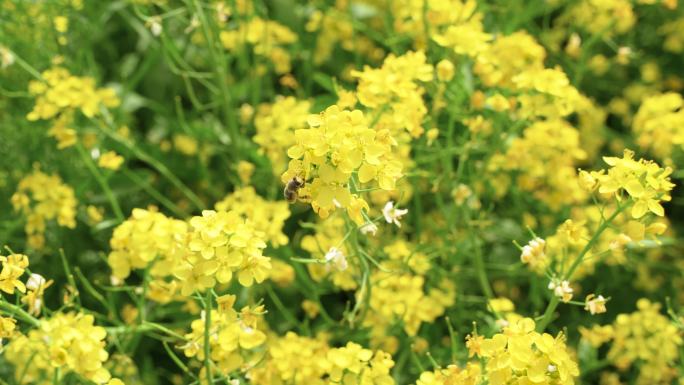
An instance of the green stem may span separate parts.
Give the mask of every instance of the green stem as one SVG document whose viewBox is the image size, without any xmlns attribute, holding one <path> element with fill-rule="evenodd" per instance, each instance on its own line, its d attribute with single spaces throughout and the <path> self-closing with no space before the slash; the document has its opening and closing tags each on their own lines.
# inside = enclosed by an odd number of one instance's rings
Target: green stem
<svg viewBox="0 0 684 385">
<path fill-rule="evenodd" d="M 22 309 L 18 306 L 8 303 L 9 302 L 0 301 L 0 311 L 4 311 L 6 315 L 12 316 L 16 315 L 24 321 L 30 324 L 35 327 L 37 327 L 40 325 L 40 321 Z"/>
<path fill-rule="evenodd" d="M 563 279 L 564 280 L 569 280 L 575 271 L 581 264 L 585 256 L 591 249 L 598 240 L 600 236 L 610 225 L 615 218 L 629 206 L 627 203 L 625 206 L 619 206 L 612 215 L 602 222 L 590 240 L 580 252 Z M 540 332 L 544 331 L 551 321 L 554 312 L 560 301 L 559 297 L 554 295 L 548 305 L 541 319 L 537 325 L 537 330 Z"/>
<path fill-rule="evenodd" d="M 112 131 L 101 122 L 99 121 L 95 121 L 103 132 L 106 135 L 112 139 L 125 147 L 132 152 L 135 157 L 150 165 L 152 167 L 183 193 L 199 210 L 205 210 L 205 205 L 198 196 L 170 171 L 165 165 L 143 151 L 134 144 Z"/>
<path fill-rule="evenodd" d="M 205 354 L 204 364 L 206 372 L 207 383 L 211 385 L 214 383 L 213 379 L 213 375 L 211 365 L 211 360 L 210 355 L 211 351 L 210 346 L 211 316 L 212 304 L 212 295 L 211 291 L 207 291 L 207 296 L 204 304 L 205 316 L 204 344 L 204 356 Z"/>
</svg>

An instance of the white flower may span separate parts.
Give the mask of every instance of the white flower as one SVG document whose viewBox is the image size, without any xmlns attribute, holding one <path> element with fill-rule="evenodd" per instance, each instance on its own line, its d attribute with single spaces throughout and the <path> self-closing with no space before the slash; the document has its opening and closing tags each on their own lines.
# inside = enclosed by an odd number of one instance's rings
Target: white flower
<svg viewBox="0 0 684 385">
<path fill-rule="evenodd" d="M 399 221 L 400 217 L 408 213 L 408 209 L 398 209 L 394 207 L 393 201 L 388 201 L 384 207 L 382 211 L 385 219 L 387 223 L 394 223 L 398 227 L 402 227 Z"/>
<path fill-rule="evenodd" d="M 2 69 L 6 68 L 10 66 L 15 62 L 15 58 L 13 54 L 9 50 L 4 47 L 0 47 L 0 66 Z"/>
<path fill-rule="evenodd" d="M 545 244 L 545 240 L 541 238 L 537 237 L 532 239 L 529 243 L 522 248 L 521 258 L 521 262 L 532 265 L 533 267 L 544 261 L 546 256 L 544 252 Z"/>
<path fill-rule="evenodd" d="M 370 233 L 374 236 L 376 235 L 378 228 L 374 223 L 370 222 L 369 222 L 365 224 L 358 230 L 360 230 L 362 234 L 366 235 L 366 234 Z"/>
<path fill-rule="evenodd" d="M 347 269 L 348 265 L 345 255 L 340 250 L 335 247 L 331 247 L 325 255 L 325 259 L 326 263 L 332 263 L 338 271 L 343 271 Z"/>
<path fill-rule="evenodd" d="M 556 279 L 549 283 L 548 288 L 549 289 L 554 291 L 554 295 L 560 298 L 564 302 L 569 302 L 573 295 L 573 290 L 570 286 L 568 280 L 559 281 Z"/>
<path fill-rule="evenodd" d="M 606 312 L 606 307 L 605 305 L 607 301 L 602 295 L 595 296 L 593 293 L 587 296 L 585 303 L 585 310 L 589 311 L 593 315 L 598 314 Z"/>
<path fill-rule="evenodd" d="M 162 32 L 163 28 L 161 22 L 161 18 L 158 16 L 154 16 L 152 17 L 147 20 L 146 25 L 150 30 L 153 36 L 158 37 Z"/>
<path fill-rule="evenodd" d="M 42 286 L 46 284 L 46 279 L 40 275 L 35 273 L 34 273 L 29 276 L 29 277 L 25 285 L 28 290 L 35 291 L 39 290 Z"/>
</svg>

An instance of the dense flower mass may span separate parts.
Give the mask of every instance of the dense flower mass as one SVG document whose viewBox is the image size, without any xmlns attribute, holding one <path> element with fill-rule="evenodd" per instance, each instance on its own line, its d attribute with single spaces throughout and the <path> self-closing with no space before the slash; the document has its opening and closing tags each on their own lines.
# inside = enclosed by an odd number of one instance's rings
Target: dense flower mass
<svg viewBox="0 0 684 385">
<path fill-rule="evenodd" d="M 684 385 L 684 260 L 681 255 L 684 148 L 684 4 L 675 0 L 555 0 L 535 1 L 435 0 L 119 0 L 0 1 L 0 385 L 141 385 L 146 384 L 239 385 Z"/>
<path fill-rule="evenodd" d="M 195 291 L 204 291 L 212 288 L 218 283 L 222 284 L 230 282 L 235 272 L 240 285 L 249 287 L 255 282 L 260 283 L 266 278 L 271 267 L 270 259 L 261 254 L 266 245 L 264 233 L 256 230 L 252 224 L 244 219 L 236 211 L 220 211 L 204 210 L 201 216 L 196 216 L 190 219 L 187 234 L 181 234 L 178 240 L 179 245 L 183 250 L 173 269 L 173 273 L 181 283 L 181 291 L 182 295 L 188 295 Z"/>
<path fill-rule="evenodd" d="M 486 361 L 486 369 L 490 384 L 495 385 L 513 383 L 557 384 L 574 384 L 574 377 L 579 375 L 578 365 L 569 354 L 565 342 L 565 338 L 562 334 L 555 337 L 545 333 L 541 334 L 534 331 L 535 322 L 527 317 L 505 328 L 503 332 L 483 341 L 480 354 Z"/>
<path fill-rule="evenodd" d="M 11 203 L 15 210 L 22 213 L 26 219 L 25 231 L 30 245 L 35 248 L 41 248 L 45 242 L 45 232 L 48 221 L 55 220 L 61 226 L 73 229 L 76 225 L 76 210 L 77 202 L 74 191 L 71 187 L 65 184 L 58 175 L 48 175 L 39 170 L 35 170 L 32 174 L 26 176 L 18 183 L 17 190 L 11 198 Z"/>
<path fill-rule="evenodd" d="M 77 313 L 56 313 L 51 317 L 43 321 L 37 329 L 31 331 L 26 335 L 21 335 L 12 339 L 6 350 L 6 358 L 12 365 L 25 370 L 16 372 L 18 376 L 24 376 L 24 381 L 32 382 L 39 382 L 54 378 L 55 368 L 61 369 L 61 377 L 73 371 L 88 380 L 100 384 L 105 383 L 112 377 L 104 365 L 109 355 L 105 349 L 106 344 L 105 340 L 106 332 L 104 328 L 94 325 L 94 319 L 92 315 Z M 22 377 L 16 377 L 19 382 Z"/>
<path fill-rule="evenodd" d="M 360 110 L 341 110 L 336 106 L 331 106 L 319 115 L 311 115 L 308 120 L 309 128 L 295 131 L 296 144 L 288 149 L 288 156 L 292 159 L 289 163 L 288 170 L 281 176 L 284 184 L 297 177 L 307 183 L 300 189 L 300 196 L 311 202 L 312 208 L 323 218 L 327 218 L 337 207 L 344 208 L 353 220 L 361 225 L 365 221 L 361 213 L 369 208 L 367 202 L 354 191 L 374 181 L 382 190 L 394 190 L 397 179 L 402 176 L 402 165 L 395 157 L 392 149 L 397 144 L 388 130 L 376 131 L 368 127 L 366 119 Z M 354 181 L 352 173 L 358 177 L 359 187 Z"/>
</svg>

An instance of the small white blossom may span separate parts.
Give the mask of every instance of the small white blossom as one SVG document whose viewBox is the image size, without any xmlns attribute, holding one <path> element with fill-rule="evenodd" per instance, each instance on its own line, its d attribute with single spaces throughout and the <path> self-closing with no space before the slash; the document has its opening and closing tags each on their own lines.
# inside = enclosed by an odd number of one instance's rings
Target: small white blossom
<svg viewBox="0 0 684 385">
<path fill-rule="evenodd" d="M 371 222 L 369 222 L 365 224 L 358 230 L 360 230 L 362 234 L 366 235 L 366 234 L 370 233 L 374 236 L 375 236 L 378 230 L 378 226 Z"/>
<path fill-rule="evenodd" d="M 388 201 L 384 207 L 382 211 L 385 219 L 387 223 L 394 223 L 398 227 L 402 227 L 399 221 L 400 217 L 408 213 L 408 209 L 399 209 L 394 207 L 394 201 Z"/>
<path fill-rule="evenodd" d="M 569 302 L 573 295 L 573 290 L 570 286 L 569 281 L 565 280 L 561 281 L 556 280 L 552 280 L 548 285 L 548 289 L 553 290 L 555 296 L 559 297 L 564 302 Z"/>
<path fill-rule="evenodd" d="M 528 264 L 534 267 L 541 263 L 545 260 L 546 256 L 544 251 L 545 247 L 545 240 L 541 238 L 537 237 L 530 241 L 527 245 L 523 246 L 521 256 L 520 258 L 523 263 Z"/>
<path fill-rule="evenodd" d="M 333 264 L 337 270 L 342 271 L 347 270 L 348 264 L 345 255 L 340 250 L 335 247 L 331 247 L 325 255 L 325 259 L 326 263 Z"/>
<path fill-rule="evenodd" d="M 34 273 L 29 276 L 29 277 L 25 285 L 28 290 L 35 291 L 39 290 L 42 286 L 46 284 L 46 279 L 40 275 L 35 273 Z"/>
<path fill-rule="evenodd" d="M 606 307 L 605 305 L 607 301 L 602 295 L 595 296 L 593 293 L 587 296 L 585 303 L 585 310 L 589 311 L 593 315 L 602 313 L 606 312 Z"/>
<path fill-rule="evenodd" d="M 155 16 L 148 19 L 146 25 L 150 30 L 153 36 L 157 37 L 161 35 L 163 28 L 161 23 L 161 19 L 159 16 Z"/>
<path fill-rule="evenodd" d="M 0 46 L 0 66 L 2 69 L 6 68 L 10 66 L 15 62 L 15 58 L 13 54 L 7 48 Z"/>
</svg>

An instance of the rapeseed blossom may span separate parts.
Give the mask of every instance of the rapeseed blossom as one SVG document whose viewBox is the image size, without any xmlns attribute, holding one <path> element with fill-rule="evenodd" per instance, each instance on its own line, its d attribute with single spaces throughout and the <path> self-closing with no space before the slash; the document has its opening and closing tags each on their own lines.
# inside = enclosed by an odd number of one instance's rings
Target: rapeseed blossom
<svg viewBox="0 0 684 385">
<path fill-rule="evenodd" d="M 308 120 L 309 128 L 295 131 L 296 144 L 288 149 L 288 156 L 292 159 L 289 163 L 288 170 L 280 177 L 284 184 L 295 178 L 299 178 L 307 182 L 300 190 L 300 196 L 311 202 L 312 209 L 322 218 L 326 218 L 338 208 L 344 208 L 352 219 L 360 225 L 364 223 L 361 211 L 368 210 L 368 203 L 361 197 L 352 191 L 352 174 L 357 172 L 359 185 L 364 186 L 373 181 L 383 190 L 394 190 L 396 181 L 402 176 L 401 163 L 394 157 L 393 148 L 397 144 L 387 130 L 376 131 L 368 127 L 363 113 L 359 110 L 341 110 L 336 106 L 331 106 L 319 115 L 311 115 Z"/>
<path fill-rule="evenodd" d="M 253 225 L 234 211 L 222 211 L 204 210 L 201 216 L 196 216 L 190 219 L 187 234 L 175 235 L 177 246 L 182 249 L 173 270 L 173 274 L 181 283 L 181 291 L 182 295 L 188 295 L 195 291 L 204 291 L 213 287 L 218 283 L 228 283 L 236 272 L 240 285 L 251 286 L 255 281 L 259 283 L 266 279 L 271 268 L 270 259 L 261 254 L 266 245 L 264 233 L 255 230 Z"/>
<path fill-rule="evenodd" d="M 547 333 L 541 334 L 534 331 L 535 323 L 532 319 L 524 318 L 505 328 L 502 332 L 482 341 L 481 355 L 486 361 L 485 367 L 490 385 L 500 385 L 515 382 L 531 382 L 537 384 L 574 384 L 574 377 L 579 375 L 578 365 L 571 357 L 566 347 L 564 335 L 560 334 L 555 338 Z"/>
<path fill-rule="evenodd" d="M 46 230 L 47 221 L 56 220 L 58 225 L 72 229 L 76 227 L 76 209 L 77 203 L 74 191 L 71 187 L 63 183 L 59 175 L 49 175 L 44 173 L 37 168 L 33 173 L 26 176 L 18 183 L 17 190 L 11 197 L 11 202 L 14 210 L 23 214 L 26 219 L 25 231 L 27 235 L 29 245 L 34 248 L 42 248 L 45 242 L 44 234 Z"/>
<path fill-rule="evenodd" d="M 61 368 L 61 377 L 70 372 L 74 372 L 97 384 L 103 384 L 110 380 L 111 375 L 104 365 L 109 355 L 105 349 L 106 344 L 105 339 L 107 334 L 104 328 L 95 325 L 92 314 L 73 313 L 55 313 L 48 319 L 44 319 L 38 328 L 30 331 L 25 335 L 19 335 L 12 339 L 6 348 L 5 356 L 10 363 L 16 367 L 23 367 L 30 359 L 31 365 L 26 366 L 26 370 L 23 374 L 23 380 L 33 382 L 45 376 L 52 378 L 56 368 Z M 17 381 L 22 372 L 16 371 Z"/>
</svg>

